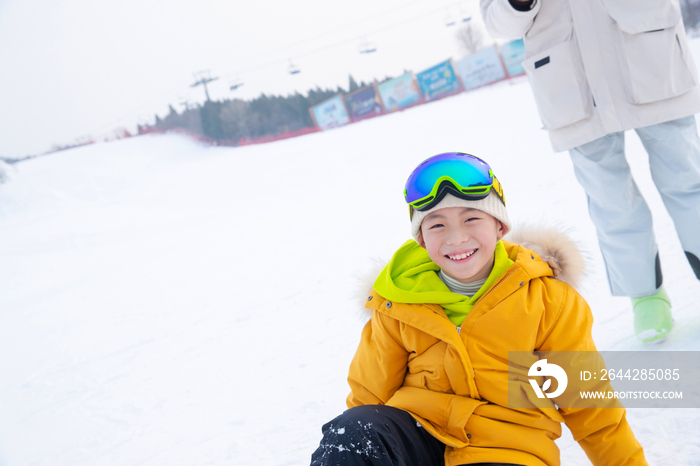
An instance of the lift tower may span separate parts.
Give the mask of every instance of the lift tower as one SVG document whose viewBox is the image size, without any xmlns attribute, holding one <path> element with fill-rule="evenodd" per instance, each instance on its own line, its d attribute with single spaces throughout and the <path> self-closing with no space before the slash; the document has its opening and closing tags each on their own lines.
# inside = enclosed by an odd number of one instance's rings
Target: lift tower
<svg viewBox="0 0 700 466">
<path fill-rule="evenodd" d="M 211 100 L 208 93 L 207 84 L 218 79 L 218 77 L 211 78 L 209 69 L 195 74 L 194 75 L 196 82 L 190 86 L 193 88 L 200 85 L 204 87 L 207 102 Z"/>
</svg>

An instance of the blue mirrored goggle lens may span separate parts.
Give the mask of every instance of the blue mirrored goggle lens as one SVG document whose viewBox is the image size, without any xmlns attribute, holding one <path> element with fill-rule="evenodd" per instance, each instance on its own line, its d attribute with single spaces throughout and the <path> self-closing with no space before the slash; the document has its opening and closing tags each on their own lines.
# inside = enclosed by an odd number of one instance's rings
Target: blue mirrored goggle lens
<svg viewBox="0 0 700 466">
<path fill-rule="evenodd" d="M 463 188 L 474 188 L 491 186 L 493 182 L 489 165 L 477 157 L 468 154 L 458 153 L 446 153 L 437 155 L 426 160 L 411 173 L 405 185 L 405 194 L 406 202 L 410 204 L 429 195 L 438 181 L 445 176 L 449 177 Z"/>
</svg>

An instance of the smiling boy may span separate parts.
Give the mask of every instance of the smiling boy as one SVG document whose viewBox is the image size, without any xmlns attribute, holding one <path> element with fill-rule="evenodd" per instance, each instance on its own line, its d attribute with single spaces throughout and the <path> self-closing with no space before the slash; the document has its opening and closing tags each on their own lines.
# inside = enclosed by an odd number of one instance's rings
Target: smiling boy
<svg viewBox="0 0 700 466">
<path fill-rule="evenodd" d="M 493 268 L 494 258 L 493 253 L 497 243 L 504 235 L 504 227 L 502 223 L 490 215 L 477 209 L 466 207 L 448 207 L 433 212 L 423 219 L 419 241 L 420 246 L 426 249 L 431 260 L 440 267 L 442 272 L 455 280 L 465 283 L 473 282 L 487 278 Z"/>
<path fill-rule="evenodd" d="M 466 153 L 445 153 L 429 158 L 418 166 L 409 177 L 404 194 L 410 213 L 413 239 L 403 244 L 378 276 L 364 306 L 372 311 L 349 371 L 350 394 L 347 399 L 349 410 L 323 426 L 323 439 L 312 457 L 312 465 L 410 465 L 414 466 L 501 465 L 551 466 L 560 464 L 559 451 L 554 442 L 559 436 L 564 422 L 594 464 L 617 466 L 647 465 L 643 452 L 626 420 L 624 408 L 594 409 L 567 409 L 555 407 L 517 409 L 508 407 L 508 351 L 595 351 L 591 335 L 592 317 L 587 303 L 563 278 L 573 281 L 582 274 L 580 254 L 567 238 L 556 232 L 538 230 L 519 237 L 531 248 L 501 240 L 511 229 L 502 189 L 487 162 Z M 556 274 L 550 265 L 562 272 Z"/>
</svg>

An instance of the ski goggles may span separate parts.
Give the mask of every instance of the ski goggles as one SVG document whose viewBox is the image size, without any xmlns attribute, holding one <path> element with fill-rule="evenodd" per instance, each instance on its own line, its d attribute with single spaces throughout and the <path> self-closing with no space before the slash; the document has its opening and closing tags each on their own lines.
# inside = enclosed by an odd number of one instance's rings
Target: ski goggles
<svg viewBox="0 0 700 466">
<path fill-rule="evenodd" d="M 404 196 L 409 208 L 409 213 L 412 220 L 414 211 L 426 211 L 437 205 L 448 193 L 465 200 L 480 200 L 486 198 L 493 191 L 505 207 L 505 200 L 502 187 L 486 162 L 470 154 L 455 152 L 439 154 L 429 158 L 420 164 L 410 175 L 405 185 Z"/>
</svg>

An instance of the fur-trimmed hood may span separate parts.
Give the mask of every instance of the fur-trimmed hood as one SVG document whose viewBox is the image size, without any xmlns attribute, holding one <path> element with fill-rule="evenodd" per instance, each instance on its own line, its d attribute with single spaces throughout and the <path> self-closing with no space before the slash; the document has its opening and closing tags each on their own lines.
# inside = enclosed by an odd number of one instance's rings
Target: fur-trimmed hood
<svg viewBox="0 0 700 466">
<path fill-rule="evenodd" d="M 578 290 L 586 274 L 586 269 L 584 257 L 578 245 L 565 233 L 554 228 L 548 227 L 525 225 L 515 229 L 503 239 L 512 243 L 519 244 L 531 250 L 545 262 L 552 258 L 555 264 L 549 264 L 555 274 L 555 278 L 568 284 Z M 558 273 L 555 269 L 556 265 L 560 269 Z"/>
<path fill-rule="evenodd" d="M 579 289 L 586 274 L 586 269 L 584 257 L 578 245 L 564 232 L 556 228 L 544 226 L 523 225 L 516 228 L 504 238 L 504 242 L 518 244 L 532 251 L 537 261 L 546 262 L 551 270 L 551 276 L 570 285 L 575 289 Z M 362 310 L 366 311 L 365 305 L 368 294 L 373 288 L 375 280 L 385 266 L 387 262 L 377 260 L 374 265 L 361 281 L 358 293 L 358 299 L 361 303 Z"/>
</svg>

